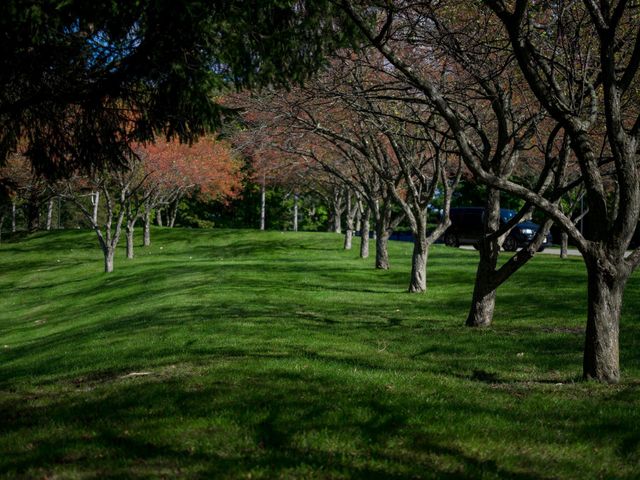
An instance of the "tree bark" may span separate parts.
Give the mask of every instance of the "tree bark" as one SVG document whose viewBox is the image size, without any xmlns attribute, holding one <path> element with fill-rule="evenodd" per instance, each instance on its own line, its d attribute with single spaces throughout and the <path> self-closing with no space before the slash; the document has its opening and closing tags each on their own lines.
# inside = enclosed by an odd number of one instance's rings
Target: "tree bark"
<svg viewBox="0 0 640 480">
<path fill-rule="evenodd" d="M 12 233 L 15 233 L 16 231 L 16 205 L 15 201 L 12 201 L 12 214 L 11 212 L 12 218 Z"/>
<path fill-rule="evenodd" d="M 261 187 L 261 191 L 260 222 L 260 230 L 264 232 L 266 225 L 266 180 L 263 175 L 263 179 Z"/>
<path fill-rule="evenodd" d="M 2 233 L 5 220 L 6 216 L 6 212 L 3 212 L 0 216 L 0 244 L 2 241 Z"/>
<path fill-rule="evenodd" d="M 342 200 L 342 195 L 341 190 L 337 189 L 333 193 L 332 200 L 331 211 L 329 223 L 329 230 L 338 234 L 342 233 L 341 222 L 341 218 L 343 209 Z"/>
<path fill-rule="evenodd" d="M 132 221 L 128 221 L 126 225 L 126 253 L 128 259 L 134 259 L 134 235 L 135 219 Z"/>
<path fill-rule="evenodd" d="M 294 199 L 293 218 L 293 231 L 296 232 L 298 231 L 298 193 L 294 194 Z"/>
<path fill-rule="evenodd" d="M 346 196 L 346 224 L 344 244 L 344 250 L 352 250 L 352 243 L 354 232 L 355 227 L 354 227 L 356 215 L 358 210 L 357 202 L 353 203 L 351 193 L 347 191 Z"/>
<path fill-rule="evenodd" d="M 93 192 L 91 197 L 93 206 L 93 213 L 92 220 L 94 225 L 98 223 L 98 212 L 99 206 L 100 192 L 98 191 L 94 191 L 96 192 Z"/>
<path fill-rule="evenodd" d="M 162 210 L 158 208 L 157 210 L 156 208 L 156 222 L 157 226 L 162 227 L 163 225 L 162 214 Z"/>
<path fill-rule="evenodd" d="M 370 221 L 371 211 L 369 207 L 365 206 L 361 219 L 361 228 L 360 257 L 364 259 L 369 257 L 369 243 Z"/>
<path fill-rule="evenodd" d="M 333 231 L 338 234 L 342 233 L 341 222 L 341 216 L 340 212 L 334 212 L 333 219 Z"/>
<path fill-rule="evenodd" d="M 426 291 L 426 267 L 427 263 L 429 246 L 426 239 L 423 234 L 420 238 L 415 238 L 412 259 L 412 267 L 410 284 L 408 291 L 411 293 L 421 293 Z"/>
<path fill-rule="evenodd" d="M 347 250 L 351 250 L 352 248 L 353 233 L 353 229 L 349 228 L 348 227 L 345 231 L 344 245 L 344 249 Z"/>
<path fill-rule="evenodd" d="M 487 327 L 491 325 L 494 313 L 497 290 L 493 284 L 492 279 L 496 268 L 498 255 L 494 252 L 483 255 L 482 251 L 485 247 L 481 246 L 480 258 L 477 269 L 471 306 L 466 321 L 466 325 L 472 327 Z"/>
<path fill-rule="evenodd" d="M 624 289 L 628 277 L 617 272 L 613 273 L 602 266 L 605 262 L 597 258 L 585 258 L 588 277 L 588 311 L 584 354 L 583 361 L 583 377 L 609 383 L 617 383 L 620 377 L 619 362 L 619 323 Z"/>
<path fill-rule="evenodd" d="M 111 248 L 107 247 L 108 248 L 103 248 L 104 258 L 104 269 L 105 273 L 109 273 L 113 272 L 114 266 L 115 248 Z"/>
<path fill-rule="evenodd" d="M 145 208 L 145 212 L 143 218 L 143 246 L 147 247 L 151 245 L 150 235 L 151 213 L 149 208 Z"/>
<path fill-rule="evenodd" d="M 560 259 L 566 259 L 568 256 L 568 234 L 562 230 L 561 235 Z"/>
<path fill-rule="evenodd" d="M 377 269 L 388 270 L 390 267 L 389 262 L 388 249 L 388 245 L 389 233 L 383 224 L 383 222 L 378 222 L 376 225 L 376 261 L 375 268 Z"/>
<path fill-rule="evenodd" d="M 170 214 L 168 219 L 168 227 L 170 228 L 174 228 L 175 223 L 177 216 L 177 209 L 178 211 L 177 204 L 175 206 L 171 208 Z"/>
<path fill-rule="evenodd" d="M 47 211 L 46 230 L 50 232 L 52 224 L 53 210 L 54 200 L 52 197 L 48 202 Z"/>
<path fill-rule="evenodd" d="M 479 262 L 477 267 L 472 300 L 470 308 L 465 324 L 471 327 L 486 327 L 491 325 L 495 308 L 497 288 L 493 280 L 496 274 L 500 245 L 498 239 L 491 239 L 487 237 L 498 230 L 500 226 L 500 193 L 496 189 L 488 188 L 485 206 L 484 234 L 478 245 L 479 251 Z"/>
</svg>

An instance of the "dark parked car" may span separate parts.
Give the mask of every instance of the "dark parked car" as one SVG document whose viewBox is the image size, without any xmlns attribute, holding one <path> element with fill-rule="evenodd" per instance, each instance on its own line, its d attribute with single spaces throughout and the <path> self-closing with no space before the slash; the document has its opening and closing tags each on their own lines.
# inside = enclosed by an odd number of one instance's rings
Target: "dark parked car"
<svg viewBox="0 0 640 480">
<path fill-rule="evenodd" d="M 484 208 L 480 207 L 463 207 L 459 208 L 452 208 L 450 212 L 450 216 L 452 224 L 447 230 L 444 237 L 445 244 L 449 246 L 456 247 L 463 245 L 472 245 L 476 247 L 484 232 Z M 526 221 L 518 224 L 513 228 L 503 243 L 503 249 L 507 251 L 514 251 L 529 244 L 540 227 L 539 225 L 530 221 Z M 501 209 L 500 213 L 502 226 L 507 222 L 516 215 L 515 210 Z M 551 236 L 548 234 L 543 243 L 539 249 L 540 252 L 551 243 Z"/>
</svg>

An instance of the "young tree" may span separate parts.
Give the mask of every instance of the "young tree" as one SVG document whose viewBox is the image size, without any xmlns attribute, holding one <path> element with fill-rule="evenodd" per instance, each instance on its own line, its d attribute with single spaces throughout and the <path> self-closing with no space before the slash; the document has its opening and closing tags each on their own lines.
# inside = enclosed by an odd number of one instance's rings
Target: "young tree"
<svg viewBox="0 0 640 480">
<path fill-rule="evenodd" d="M 144 180 L 139 169 L 131 169 L 127 171 L 111 173 L 105 172 L 96 172 L 91 176 L 87 177 L 79 176 L 72 177 L 61 184 L 58 191 L 58 195 L 73 202 L 77 206 L 96 233 L 104 258 L 104 273 L 113 273 L 116 249 L 121 236 L 123 222 L 125 221 L 130 200 L 133 193 L 140 189 Z M 94 217 L 93 211 L 87 198 L 93 195 L 95 191 L 100 191 L 103 199 L 105 213 L 103 226 L 99 224 Z"/>
</svg>

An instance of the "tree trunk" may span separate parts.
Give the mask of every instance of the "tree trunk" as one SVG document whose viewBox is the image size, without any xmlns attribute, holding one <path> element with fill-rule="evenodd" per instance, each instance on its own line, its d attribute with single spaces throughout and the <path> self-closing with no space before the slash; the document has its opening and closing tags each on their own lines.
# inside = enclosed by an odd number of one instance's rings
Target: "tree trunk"
<svg viewBox="0 0 640 480">
<path fill-rule="evenodd" d="M 341 213 L 339 210 L 335 210 L 333 216 L 333 231 L 338 234 L 342 233 L 341 222 Z"/>
<path fill-rule="evenodd" d="M 294 198 L 293 219 L 293 231 L 296 232 L 298 231 L 298 194 L 294 194 Z"/>
<path fill-rule="evenodd" d="M 562 231 L 561 233 L 561 237 L 560 258 L 565 260 L 568 256 L 568 236 L 566 232 Z"/>
<path fill-rule="evenodd" d="M 376 224 L 376 263 L 375 268 L 385 270 L 389 269 L 388 242 L 390 234 L 384 226 L 382 220 Z"/>
<path fill-rule="evenodd" d="M 348 227 L 345 231 L 344 248 L 346 250 L 350 250 L 352 249 L 353 229 L 352 229 Z"/>
<path fill-rule="evenodd" d="M 344 244 L 344 250 L 352 250 L 352 242 L 354 231 L 354 222 L 357 211 L 357 205 L 352 205 L 351 193 L 347 192 L 346 197 L 346 224 Z"/>
<path fill-rule="evenodd" d="M 163 225 L 162 214 L 162 210 L 158 208 L 157 210 L 156 208 L 156 222 L 157 226 L 162 227 Z"/>
<path fill-rule="evenodd" d="M 2 241 L 2 232 L 6 216 L 6 212 L 3 212 L 0 216 L 0 244 Z"/>
<path fill-rule="evenodd" d="M 16 205 L 15 201 L 12 201 L 12 233 L 15 233 L 16 231 Z"/>
<path fill-rule="evenodd" d="M 602 266 L 603 262 L 596 258 L 590 259 L 585 258 L 588 277 L 588 310 L 585 345 L 583 363 L 583 375 L 585 379 L 592 379 L 609 383 L 618 383 L 620 374 L 619 367 L 619 324 L 624 288 L 628 277 L 610 273 Z"/>
<path fill-rule="evenodd" d="M 134 259 L 134 234 L 135 220 L 132 221 L 128 221 L 126 225 L 126 253 L 128 259 Z"/>
<path fill-rule="evenodd" d="M 261 187 L 261 191 L 260 222 L 260 230 L 264 232 L 266 225 L 266 180 L 263 175 L 263 179 Z"/>
<path fill-rule="evenodd" d="M 100 192 L 98 191 L 94 191 L 96 192 L 93 192 L 91 197 L 93 206 L 93 210 L 92 221 L 94 225 L 97 225 L 98 221 L 98 214 L 99 204 Z"/>
<path fill-rule="evenodd" d="M 151 217 L 150 219 L 151 214 L 150 209 L 145 209 L 143 220 L 143 246 L 147 247 L 151 245 L 150 236 L 150 231 Z"/>
<path fill-rule="evenodd" d="M 113 272 L 114 266 L 114 264 L 115 248 L 107 247 L 108 248 L 103 248 L 104 257 L 105 273 L 109 273 Z"/>
<path fill-rule="evenodd" d="M 360 254 L 360 258 L 369 258 L 369 242 L 370 222 L 370 218 L 371 212 L 368 206 L 367 206 L 362 214 L 361 221 L 361 227 L 360 231 L 361 233 Z"/>
<path fill-rule="evenodd" d="M 53 213 L 54 198 L 51 198 L 48 203 L 47 213 L 46 228 L 47 231 L 50 231 L 51 229 Z"/>
<path fill-rule="evenodd" d="M 40 228 L 40 206 L 36 198 L 30 198 L 27 207 L 27 230 L 30 232 L 34 232 Z"/>
<path fill-rule="evenodd" d="M 497 255 L 481 255 L 477 269 L 471 306 L 466 321 L 466 325 L 472 327 L 487 327 L 491 325 L 494 313 L 497 289 L 492 284 L 491 280 L 494 273 L 497 262 Z"/>
<path fill-rule="evenodd" d="M 176 201 L 172 206 L 169 213 L 169 218 L 167 218 L 168 226 L 170 228 L 174 228 L 175 223 L 177 216 L 179 200 L 176 200 Z"/>
<path fill-rule="evenodd" d="M 420 235 L 420 239 L 416 236 L 414 240 L 414 245 L 412 259 L 412 268 L 410 284 L 408 291 L 411 293 L 421 293 L 426 291 L 426 267 L 427 263 L 429 246 L 424 235 Z"/>
<path fill-rule="evenodd" d="M 488 188 L 485 206 L 485 215 L 483 228 L 484 234 L 478 245 L 479 253 L 479 261 L 476 273 L 473 295 L 469 312 L 465 324 L 470 327 L 487 327 L 491 325 L 495 308 L 497 288 L 494 282 L 500 247 L 498 239 L 489 240 L 486 236 L 497 231 L 500 226 L 500 194 L 496 189 Z"/>
</svg>

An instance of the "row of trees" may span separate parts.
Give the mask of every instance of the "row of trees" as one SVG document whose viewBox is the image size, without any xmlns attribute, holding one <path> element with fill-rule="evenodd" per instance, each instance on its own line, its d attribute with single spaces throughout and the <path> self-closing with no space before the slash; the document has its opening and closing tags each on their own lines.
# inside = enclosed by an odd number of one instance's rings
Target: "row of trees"
<svg viewBox="0 0 640 480">
<path fill-rule="evenodd" d="M 460 155 L 475 177 L 490 186 L 519 196 L 542 211 L 561 226 L 582 253 L 588 273 L 588 310 L 583 370 L 585 377 L 614 382 L 619 380 L 619 323 L 623 292 L 629 276 L 640 265 L 640 248 L 627 257 L 626 252 L 637 224 L 640 211 L 640 188 L 637 150 L 640 131 L 636 75 L 640 64 L 640 34 L 638 30 L 638 3 L 629 1 L 542 2 L 486 0 L 479 5 L 453 9 L 452 2 L 416 2 L 399 9 L 389 5 L 376 10 L 385 19 L 381 30 L 371 23 L 371 11 L 355 8 L 346 1 L 342 5 L 369 41 L 433 107 L 450 128 Z M 532 184 L 521 181 L 486 161 L 506 150 L 515 151 L 523 142 L 505 143 L 501 125 L 513 124 L 517 110 L 513 85 L 519 85 L 517 91 L 537 117 L 544 115 L 549 126 L 543 130 L 547 145 L 560 143 L 559 154 L 547 155 Z M 450 91 L 451 83 L 438 83 L 419 66 L 433 62 L 433 55 L 422 49 L 431 46 L 460 68 L 466 67 L 472 81 L 465 90 Z M 576 183 L 584 185 L 592 228 L 586 236 L 558 206 L 559 196 Z M 491 124 L 496 130 L 497 147 L 488 152 L 486 138 L 467 126 L 468 118 L 481 119 L 486 110 L 493 113 Z M 576 179 L 567 178 L 568 155 L 562 151 L 571 152 L 576 166 Z M 479 97 L 483 99 L 478 106 L 468 100 Z M 461 105 L 460 91 L 467 101 Z"/>
<path fill-rule="evenodd" d="M 491 324 L 497 288 L 532 257 L 554 221 L 583 254 L 588 276 L 588 308 L 583 376 L 613 383 L 619 380 L 619 322 L 624 288 L 631 273 L 640 265 L 640 250 L 626 254 L 640 215 L 638 144 L 640 132 L 637 79 L 640 62 L 639 6 L 635 1 L 542 2 L 487 0 L 463 5 L 447 0 L 436 2 L 337 2 L 364 38 L 358 52 L 342 51 L 314 82 L 286 92 L 274 91 L 239 102 L 250 113 L 248 123 L 269 133 L 269 145 L 295 157 L 296 168 L 321 170 L 349 187 L 372 215 L 377 230 L 377 268 L 389 268 L 384 242 L 401 217 L 407 219 L 416 238 L 410 292 L 423 292 L 428 245 L 447 227 L 451 195 L 462 172 L 486 186 L 484 238 L 479 244 L 480 258 L 467 325 L 484 326 Z M 498 262 L 500 247 L 510 228 L 535 210 L 547 219 L 532 244 L 503 262 Z M 522 199 L 523 207 L 505 227 L 499 224 L 501 201 L 505 193 Z M 438 191 L 443 197 L 443 214 L 430 235 L 426 234 L 426 208 Z M 573 207 L 584 197 L 588 230 L 577 229 Z"/>
<path fill-rule="evenodd" d="M 20 149 L 38 170 L 52 177 L 75 173 L 78 167 L 131 166 L 137 143 L 151 141 L 158 133 L 190 143 L 221 122 L 226 110 L 213 95 L 232 82 L 237 86 L 272 85 L 303 81 L 328 52 L 352 39 L 359 53 L 344 51 L 328 73 L 303 89 L 268 94 L 253 123 L 269 125 L 269 134 L 261 144 L 301 159 L 294 170 L 307 177 L 322 171 L 347 186 L 376 224 L 378 266 L 386 269 L 384 242 L 401 217 L 407 218 L 417 239 L 411 290 L 423 291 L 428 247 L 433 238 L 425 232 L 424 206 L 439 192 L 445 200 L 436 231 L 446 229 L 448 204 L 463 163 L 469 176 L 486 186 L 485 232 L 468 325 L 490 324 L 497 287 L 532 256 L 545 229 L 531 245 L 498 267 L 498 250 L 510 227 L 536 209 L 561 228 L 582 253 L 588 273 L 588 307 L 584 365 L 584 377 L 615 383 L 619 378 L 619 318 L 625 284 L 640 262 L 640 250 L 625 254 L 640 216 L 638 145 L 640 131 L 637 73 L 640 66 L 639 2 L 635 0 L 534 1 L 529 0 L 427 1 L 282 1 L 213 3 L 193 0 L 168 4 L 148 1 L 111 3 L 105 7 L 87 9 L 82 1 L 58 1 L 47 8 L 18 0 L 2 4 L 3 39 L 0 74 L 0 157 L 4 163 L 11 153 Z M 504 191 L 522 199 L 525 205 L 507 227 L 499 226 L 499 209 Z M 584 193 L 589 229 L 582 232 L 562 204 Z M 118 180 L 127 194 L 136 180 Z"/>
<path fill-rule="evenodd" d="M 135 148 L 136 156 L 127 169 L 114 170 L 100 169 L 90 174 L 77 173 L 64 179 L 51 181 L 33 172 L 29 163 L 24 157 L 15 154 L 0 171 L 0 175 L 6 179 L 7 193 L 1 205 L 0 232 L 8 211 L 15 212 L 17 203 L 25 203 L 27 213 L 27 228 L 31 230 L 38 227 L 41 208 L 47 207 L 47 229 L 51 228 L 54 199 L 62 200 L 75 206 L 88 225 L 96 232 L 99 244 L 104 256 L 105 273 L 113 271 L 115 253 L 123 232 L 125 233 L 127 258 L 134 258 L 134 231 L 136 223 L 141 221 L 143 225 L 142 246 L 150 245 L 150 225 L 153 217 L 158 224 L 173 227 L 177 214 L 178 206 L 185 196 L 196 196 L 210 200 L 228 201 L 239 193 L 242 179 L 241 162 L 234 154 L 229 143 L 210 137 L 205 137 L 191 147 L 177 142 L 157 142 L 146 146 L 140 145 Z"/>
</svg>

